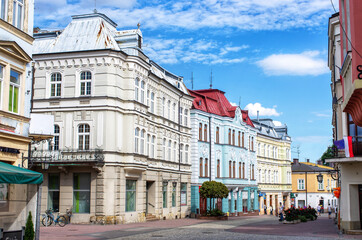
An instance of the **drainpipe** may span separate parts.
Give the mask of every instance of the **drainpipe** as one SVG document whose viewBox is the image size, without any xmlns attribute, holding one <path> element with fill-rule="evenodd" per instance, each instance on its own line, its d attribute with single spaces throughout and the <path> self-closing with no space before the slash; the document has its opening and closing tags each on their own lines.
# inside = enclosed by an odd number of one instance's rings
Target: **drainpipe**
<svg viewBox="0 0 362 240">
<path fill-rule="evenodd" d="M 307 187 L 307 172 L 305 172 L 305 176 L 306 182 L 305 186 L 306 188 L 306 207 L 308 207 L 308 198 L 307 193 L 308 195 L 307 189 L 308 185 Z"/>
<path fill-rule="evenodd" d="M 181 91 L 181 95 L 179 96 L 178 107 L 178 130 L 179 134 L 178 138 L 179 144 L 178 143 L 179 147 L 179 180 L 180 198 L 179 210 L 180 212 L 180 219 L 182 214 L 181 203 L 181 176 L 182 178 L 181 171 L 181 136 L 181 121 L 182 119 L 180 118 L 181 114 L 180 107 L 181 107 L 181 103 L 180 102 L 183 97 L 184 94 Z M 185 146 L 185 150 L 187 150 L 186 149 L 186 145 Z M 186 152 L 187 151 L 185 151 L 185 156 L 186 154 Z"/>
<path fill-rule="evenodd" d="M 212 179 L 211 174 L 211 167 L 212 159 L 211 161 L 212 157 L 211 159 L 212 150 L 212 146 L 211 131 L 211 116 L 209 116 L 209 141 L 210 139 L 209 143 L 210 141 L 209 152 L 209 159 L 210 157 L 209 164 L 209 181 L 213 180 Z"/>
</svg>

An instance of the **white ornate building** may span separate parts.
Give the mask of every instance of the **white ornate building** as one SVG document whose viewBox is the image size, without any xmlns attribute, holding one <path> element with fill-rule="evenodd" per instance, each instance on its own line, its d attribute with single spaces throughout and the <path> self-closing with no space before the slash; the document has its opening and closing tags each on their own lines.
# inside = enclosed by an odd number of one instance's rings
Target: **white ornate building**
<svg viewBox="0 0 362 240">
<path fill-rule="evenodd" d="M 62 32 L 46 32 L 35 34 L 35 75 L 33 112 L 52 114 L 55 118 L 55 136 L 52 143 L 39 146 L 33 152 L 33 165 L 38 166 L 42 163 L 50 164 L 49 169 L 44 172 L 44 180 L 42 209 L 54 208 L 63 213 L 69 208 L 73 208 L 72 222 L 83 223 L 93 221 L 110 223 L 139 222 L 154 218 L 182 218 L 190 213 L 190 189 L 191 163 L 188 151 L 190 147 L 191 133 L 189 116 L 192 100 L 181 78 L 169 72 L 150 60 L 142 51 L 142 34 L 140 30 L 117 31 L 115 23 L 103 14 L 95 13 L 83 15 L 73 16 L 72 21 Z"/>
</svg>

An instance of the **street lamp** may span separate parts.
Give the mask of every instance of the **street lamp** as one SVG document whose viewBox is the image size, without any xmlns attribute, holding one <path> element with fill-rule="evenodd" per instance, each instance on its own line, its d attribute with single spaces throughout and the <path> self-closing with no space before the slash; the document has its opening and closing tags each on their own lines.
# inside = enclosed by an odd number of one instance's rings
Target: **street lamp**
<svg viewBox="0 0 362 240">
<path fill-rule="evenodd" d="M 317 181 L 320 183 L 324 182 L 323 181 L 323 176 L 320 172 L 318 176 L 317 174 Z"/>
</svg>

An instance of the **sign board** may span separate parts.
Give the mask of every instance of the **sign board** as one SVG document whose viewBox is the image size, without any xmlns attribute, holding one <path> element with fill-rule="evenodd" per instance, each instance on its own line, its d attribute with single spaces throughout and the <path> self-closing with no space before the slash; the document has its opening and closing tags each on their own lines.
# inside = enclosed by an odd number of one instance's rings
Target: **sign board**
<svg viewBox="0 0 362 240">
<path fill-rule="evenodd" d="M 21 230 L 13 231 L 3 231 L 3 229 L 0 229 L 0 239 L 13 240 L 20 240 L 24 239 L 25 231 L 25 227 L 21 227 L 23 228 Z"/>
</svg>

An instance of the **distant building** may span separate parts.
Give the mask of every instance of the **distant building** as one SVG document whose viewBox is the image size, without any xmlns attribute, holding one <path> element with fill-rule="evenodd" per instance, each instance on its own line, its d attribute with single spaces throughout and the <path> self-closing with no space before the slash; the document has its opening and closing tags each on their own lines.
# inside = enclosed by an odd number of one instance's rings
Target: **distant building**
<svg viewBox="0 0 362 240">
<path fill-rule="evenodd" d="M 333 209 L 338 207 L 338 200 L 333 194 L 333 190 L 337 185 L 337 181 L 332 178 L 330 172 L 333 168 L 308 162 L 301 162 L 300 163 L 298 159 L 294 159 L 292 166 L 292 190 L 294 197 L 292 200 L 292 205 L 302 208 L 312 206 L 310 207 L 317 208 L 318 205 L 324 208 L 326 212 L 329 204 Z M 316 176 L 320 174 L 323 176 L 323 181 L 319 183 Z"/>
<path fill-rule="evenodd" d="M 34 45 L 35 74 L 33 112 L 54 115 L 54 138 L 52 143 L 33 146 L 32 161 L 35 168 L 40 171 L 41 162 L 49 164 L 48 170 L 42 170 L 44 175 L 42 211 L 49 208 L 59 209 L 62 214 L 71 207 L 73 211 L 72 223 L 117 223 L 140 222 L 152 219 L 168 219 L 183 218 L 190 214 L 190 191 L 191 163 L 189 152 L 191 140 L 190 111 L 192 100 L 183 82 L 182 78 L 171 73 L 150 60 L 142 51 L 142 34 L 140 29 L 122 31 L 118 31 L 114 22 L 105 15 L 99 13 L 72 16 L 72 20 L 64 30 L 55 32 L 38 31 Z"/>
<path fill-rule="evenodd" d="M 267 210 L 267 214 L 270 214 L 271 207 L 273 210 L 273 214 L 277 215 L 281 204 L 286 208 L 289 208 L 291 204 L 290 199 L 290 194 L 292 190 L 291 173 L 291 139 L 287 132 L 287 125 L 275 126 L 272 119 L 252 119 L 254 125 L 257 130 L 257 147 L 258 177 L 259 199 L 260 213 L 265 215 L 265 205 Z"/>
<path fill-rule="evenodd" d="M 340 12 L 332 15 L 329 19 L 329 23 L 328 34 L 329 38 L 328 45 L 328 65 L 331 71 L 331 84 L 333 116 L 332 115 L 333 135 L 334 141 L 339 141 L 339 149 L 336 153 L 335 158 L 326 160 L 327 163 L 334 163 L 340 175 L 340 213 L 339 224 L 341 229 L 345 231 L 351 230 L 362 229 L 362 130 L 362 30 L 360 26 L 362 19 L 362 2 L 358 0 L 339 0 L 339 6 Z"/>
<path fill-rule="evenodd" d="M 256 130 L 248 115 L 248 112 L 243 110 L 236 106 L 232 106 L 222 91 L 215 89 L 207 89 L 205 90 L 189 90 L 191 94 L 194 98 L 191 112 L 192 142 L 191 156 L 192 164 L 191 193 L 191 211 L 195 213 L 199 212 L 201 213 L 205 212 L 210 203 L 200 197 L 199 192 L 199 187 L 203 182 L 211 180 L 222 182 L 229 188 L 229 196 L 218 203 L 218 208 L 222 204 L 221 211 L 228 212 L 232 215 L 238 215 L 242 213 L 250 212 L 258 209 L 257 174 L 257 165 L 255 148 L 256 144 Z"/>
</svg>

